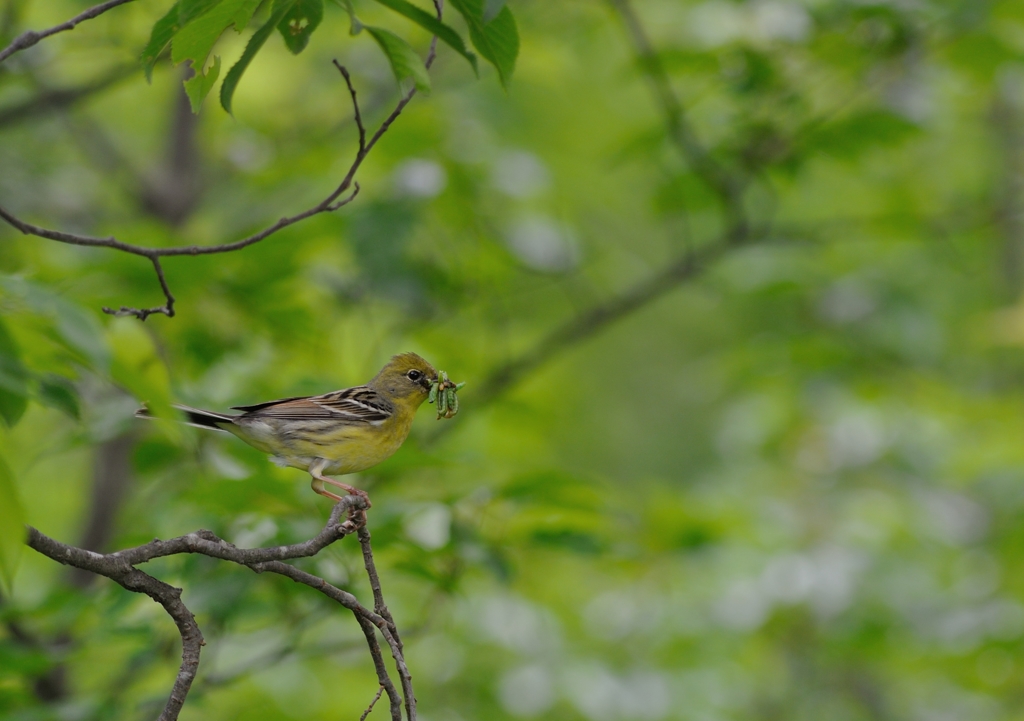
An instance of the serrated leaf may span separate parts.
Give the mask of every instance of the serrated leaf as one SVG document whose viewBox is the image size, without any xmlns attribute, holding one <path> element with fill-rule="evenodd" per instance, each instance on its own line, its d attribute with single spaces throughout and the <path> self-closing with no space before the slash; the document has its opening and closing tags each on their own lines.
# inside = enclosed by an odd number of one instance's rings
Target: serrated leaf
<svg viewBox="0 0 1024 721">
<path fill-rule="evenodd" d="M 290 9 L 278 23 L 277 27 L 290 51 L 296 55 L 302 52 L 308 44 L 311 35 L 321 22 L 323 15 L 323 0 L 294 0 Z"/>
<path fill-rule="evenodd" d="M 232 23 L 236 32 L 240 33 L 247 27 L 263 0 L 244 0 L 238 7 Z"/>
<path fill-rule="evenodd" d="M 219 56 L 215 56 L 213 64 L 205 74 L 201 72 L 197 73 L 191 78 L 184 82 L 185 91 L 189 99 L 193 113 L 197 114 L 205 98 L 212 89 L 219 76 L 221 65 L 221 60 Z"/>
<path fill-rule="evenodd" d="M 47 374 L 39 379 L 38 400 L 45 405 L 61 410 L 76 420 L 80 418 L 80 406 L 77 392 L 70 380 L 55 374 Z"/>
<path fill-rule="evenodd" d="M 233 26 L 239 31 L 246 26 L 259 5 L 259 0 L 222 0 L 219 4 L 181 27 L 173 37 L 171 59 L 176 64 L 191 59 L 193 69 L 197 71 L 204 66 L 214 45 L 224 31 Z"/>
<path fill-rule="evenodd" d="M 0 456 L 0 577 L 9 595 L 26 535 L 24 513 L 12 471 Z"/>
<path fill-rule="evenodd" d="M 20 419 L 27 407 L 27 391 L 26 382 L 28 374 L 21 361 L 20 352 L 13 338 L 4 324 L 0 320 L 0 417 L 8 427 L 13 427 Z"/>
<path fill-rule="evenodd" d="M 483 16 L 485 0 L 451 0 L 451 3 L 466 21 L 474 47 L 497 69 L 502 86 L 507 87 L 511 80 L 519 50 L 519 39 L 516 24 L 511 12 L 507 6 L 501 8 L 492 21 L 485 22 Z"/>
<path fill-rule="evenodd" d="M 142 53 L 141 58 L 147 82 L 151 82 L 152 72 L 157 61 L 164 48 L 168 45 L 179 28 L 179 8 L 176 2 L 164 17 L 155 23 L 151 32 L 150 39 Z"/>
<path fill-rule="evenodd" d="M 232 67 L 226 75 L 220 91 L 220 102 L 225 111 L 231 113 L 233 95 L 242 76 L 252 60 L 262 47 L 277 25 L 291 8 L 294 0 L 279 1 L 275 3 L 272 15 L 265 24 L 258 29 L 250 39 L 241 57 Z"/>
<path fill-rule="evenodd" d="M 474 72 L 478 72 L 477 60 L 475 55 L 468 50 L 462 38 L 454 29 L 440 21 L 436 17 L 405 0 L 376 0 L 381 4 L 407 18 L 437 37 L 462 56 L 472 65 Z"/>
<path fill-rule="evenodd" d="M 481 17 L 484 23 L 488 23 L 495 19 L 505 7 L 506 0 L 484 0 Z"/>
<path fill-rule="evenodd" d="M 429 75 L 422 59 L 419 55 L 404 39 L 385 29 L 377 27 L 365 26 L 366 30 L 372 35 L 387 57 L 396 78 L 400 84 L 407 79 L 412 80 L 417 90 L 428 94 L 431 88 Z"/>
</svg>

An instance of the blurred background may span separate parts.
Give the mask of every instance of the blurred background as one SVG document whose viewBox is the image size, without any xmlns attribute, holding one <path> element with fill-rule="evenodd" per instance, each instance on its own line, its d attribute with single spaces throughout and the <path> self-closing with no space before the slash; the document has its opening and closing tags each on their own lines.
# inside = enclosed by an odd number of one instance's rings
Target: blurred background
<svg viewBox="0 0 1024 721">
<path fill-rule="evenodd" d="M 207 528 L 243 547 L 301 541 L 318 532 L 330 509 L 299 471 L 278 468 L 236 439 L 133 419 L 139 401 L 178 401 L 213 409 L 361 384 L 393 353 L 414 350 L 466 385 L 458 418 L 438 422 L 427 406 L 398 455 L 354 480 L 374 498 L 370 522 L 385 592 L 402 632 L 423 719 L 989 720 L 1024 718 L 1024 303 L 1024 4 L 1008 0 L 642 0 L 623 2 L 511 0 L 522 45 L 509 89 L 442 46 L 432 72 L 433 93 L 413 100 L 360 170 L 361 195 L 347 208 L 307 220 L 239 253 L 165 261 L 177 317 L 111 318 L 100 307 L 160 305 L 162 297 L 146 259 L 41 240 L 0 225 L 0 450 L 30 524 L 64 542 L 107 551 Z M 232 119 L 210 98 L 196 117 L 181 92 L 182 68 L 161 61 L 147 85 L 136 60 L 167 3 L 132 2 L 11 58 L 0 69 L 0 205 L 37 224 L 153 246 L 226 243 L 318 202 L 340 181 L 357 147 L 349 97 L 331 59 L 349 66 L 369 125 L 380 121 L 398 99 L 398 88 L 382 52 L 333 4 L 301 57 L 273 36 L 237 88 Z M 208 641 L 183 719 L 357 719 L 378 686 L 353 618 L 305 587 L 205 558 L 173 557 L 145 568 L 183 591 Z M 73 573 L 27 549 L 0 612 L 0 718 L 15 720 L 152 719 L 163 705 L 181 655 L 177 632 L 160 607 L 107 581 Z M 0 46 L 25 29 L 50 26 L 89 6 L 77 0 L 5 0 L 0 6 Z M 358 547 L 348 539 L 298 564 L 367 600 Z M 430 36 L 369 0 L 355 3 L 360 17 L 393 29 L 424 53 Z M 241 55 L 247 36 L 228 32 L 216 50 L 229 62 Z"/>
</svg>

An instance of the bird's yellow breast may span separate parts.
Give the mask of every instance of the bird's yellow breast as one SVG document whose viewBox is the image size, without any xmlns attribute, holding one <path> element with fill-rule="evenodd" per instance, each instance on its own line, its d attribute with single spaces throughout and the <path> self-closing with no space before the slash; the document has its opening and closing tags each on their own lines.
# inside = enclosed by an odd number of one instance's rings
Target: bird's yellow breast
<svg viewBox="0 0 1024 721">
<path fill-rule="evenodd" d="M 416 409 L 399 409 L 380 425 L 343 423 L 331 420 L 309 421 L 299 424 L 294 421 L 264 420 L 244 426 L 234 426 L 227 429 L 254 447 L 272 455 L 277 463 L 305 470 L 319 457 L 330 462 L 323 472 L 329 475 L 341 475 L 359 472 L 380 463 L 395 453 L 408 436 Z"/>
</svg>

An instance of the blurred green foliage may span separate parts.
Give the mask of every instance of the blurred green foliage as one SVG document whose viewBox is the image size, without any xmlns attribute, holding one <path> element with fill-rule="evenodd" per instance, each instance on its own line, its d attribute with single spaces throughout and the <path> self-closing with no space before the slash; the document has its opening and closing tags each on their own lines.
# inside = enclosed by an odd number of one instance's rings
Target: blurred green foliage
<svg viewBox="0 0 1024 721">
<path fill-rule="evenodd" d="M 403 633 L 422 713 L 427 721 L 485 719 L 1018 719 L 1024 669 L 1024 413 L 1018 396 L 1024 379 L 1024 4 L 1007 0 L 922 0 L 912 3 L 841 0 L 643 0 L 634 6 L 708 156 L 741 180 L 751 235 L 691 280 L 563 349 L 483 405 L 491 372 L 528 355 L 549 332 L 654 276 L 691 249 L 709 249 L 735 218 L 675 145 L 618 13 L 599 1 L 511 1 L 518 54 L 513 82 L 499 52 L 464 15 L 467 7 L 503 27 L 504 3 L 460 0 L 444 20 L 481 53 L 480 73 L 446 45 L 431 72 L 432 95 L 409 104 L 360 171 L 361 196 L 336 214 L 313 217 L 241 252 L 165 261 L 179 315 L 110 319 L 99 307 L 159 304 L 161 292 L 143 258 L 46 242 L 0 226 L 0 448 L 28 522 L 62 541 L 81 543 L 98 500 L 94 477 L 113 441 L 130 432 L 130 478 L 103 545 L 109 550 L 207 527 L 241 546 L 308 539 L 329 513 L 302 473 L 277 467 L 233 439 L 131 418 L 137 403 L 180 401 L 214 409 L 362 383 L 393 353 L 412 349 L 467 383 L 458 417 L 441 426 L 426 409 L 398 455 L 354 481 L 373 495 L 370 522 L 386 595 Z M 357 147 L 349 99 L 331 58 L 349 67 L 371 125 L 397 102 L 392 63 L 330 3 L 301 56 L 269 36 L 232 96 L 233 118 L 211 106 L 192 118 L 195 157 L 185 170 L 203 191 L 183 215 L 161 213 L 180 129 L 181 73 L 164 60 L 82 100 L 0 126 L 0 205 L 37 224 L 157 246 L 228 242 L 320 200 L 338 183 Z M 182 588 L 208 642 L 183 719 L 357 718 L 377 689 L 355 622 L 302 587 L 201 558 L 166 558 L 145 570 Z M 107 582 L 73 583 L 63 568 L 26 550 L 0 612 L 0 717 L 7 719 L 146 719 L 161 707 L 177 665 L 178 635 L 160 608 Z M 40 94 L 81 84 L 138 59 L 166 6 L 132 2 L 10 59 L 0 70 L 0 115 Z M 77 0 L 8 0 L 0 9 L 0 39 L 65 20 L 88 5 Z M 300 564 L 366 599 L 358 549 L 346 541 Z M 359 20 L 399 35 L 423 57 L 430 31 L 394 13 L 395 3 L 353 2 Z M 206 50 L 232 68 L 272 9 L 262 8 L 243 34 L 228 31 Z M 0 528 L 14 512 L 0 484 Z"/>
</svg>

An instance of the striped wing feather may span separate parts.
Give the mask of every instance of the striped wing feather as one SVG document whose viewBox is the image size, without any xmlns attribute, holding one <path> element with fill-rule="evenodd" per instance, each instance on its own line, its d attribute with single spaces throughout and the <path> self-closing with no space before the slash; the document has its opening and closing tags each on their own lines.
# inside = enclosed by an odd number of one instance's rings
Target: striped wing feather
<svg viewBox="0 0 1024 721">
<path fill-rule="evenodd" d="M 393 413 L 392 405 L 367 386 L 358 386 L 353 388 L 332 392 L 318 396 L 290 398 L 247 406 L 239 406 L 233 408 L 244 412 L 242 418 L 257 418 L 291 420 L 338 420 L 355 424 L 378 424 L 387 420 Z"/>
</svg>

